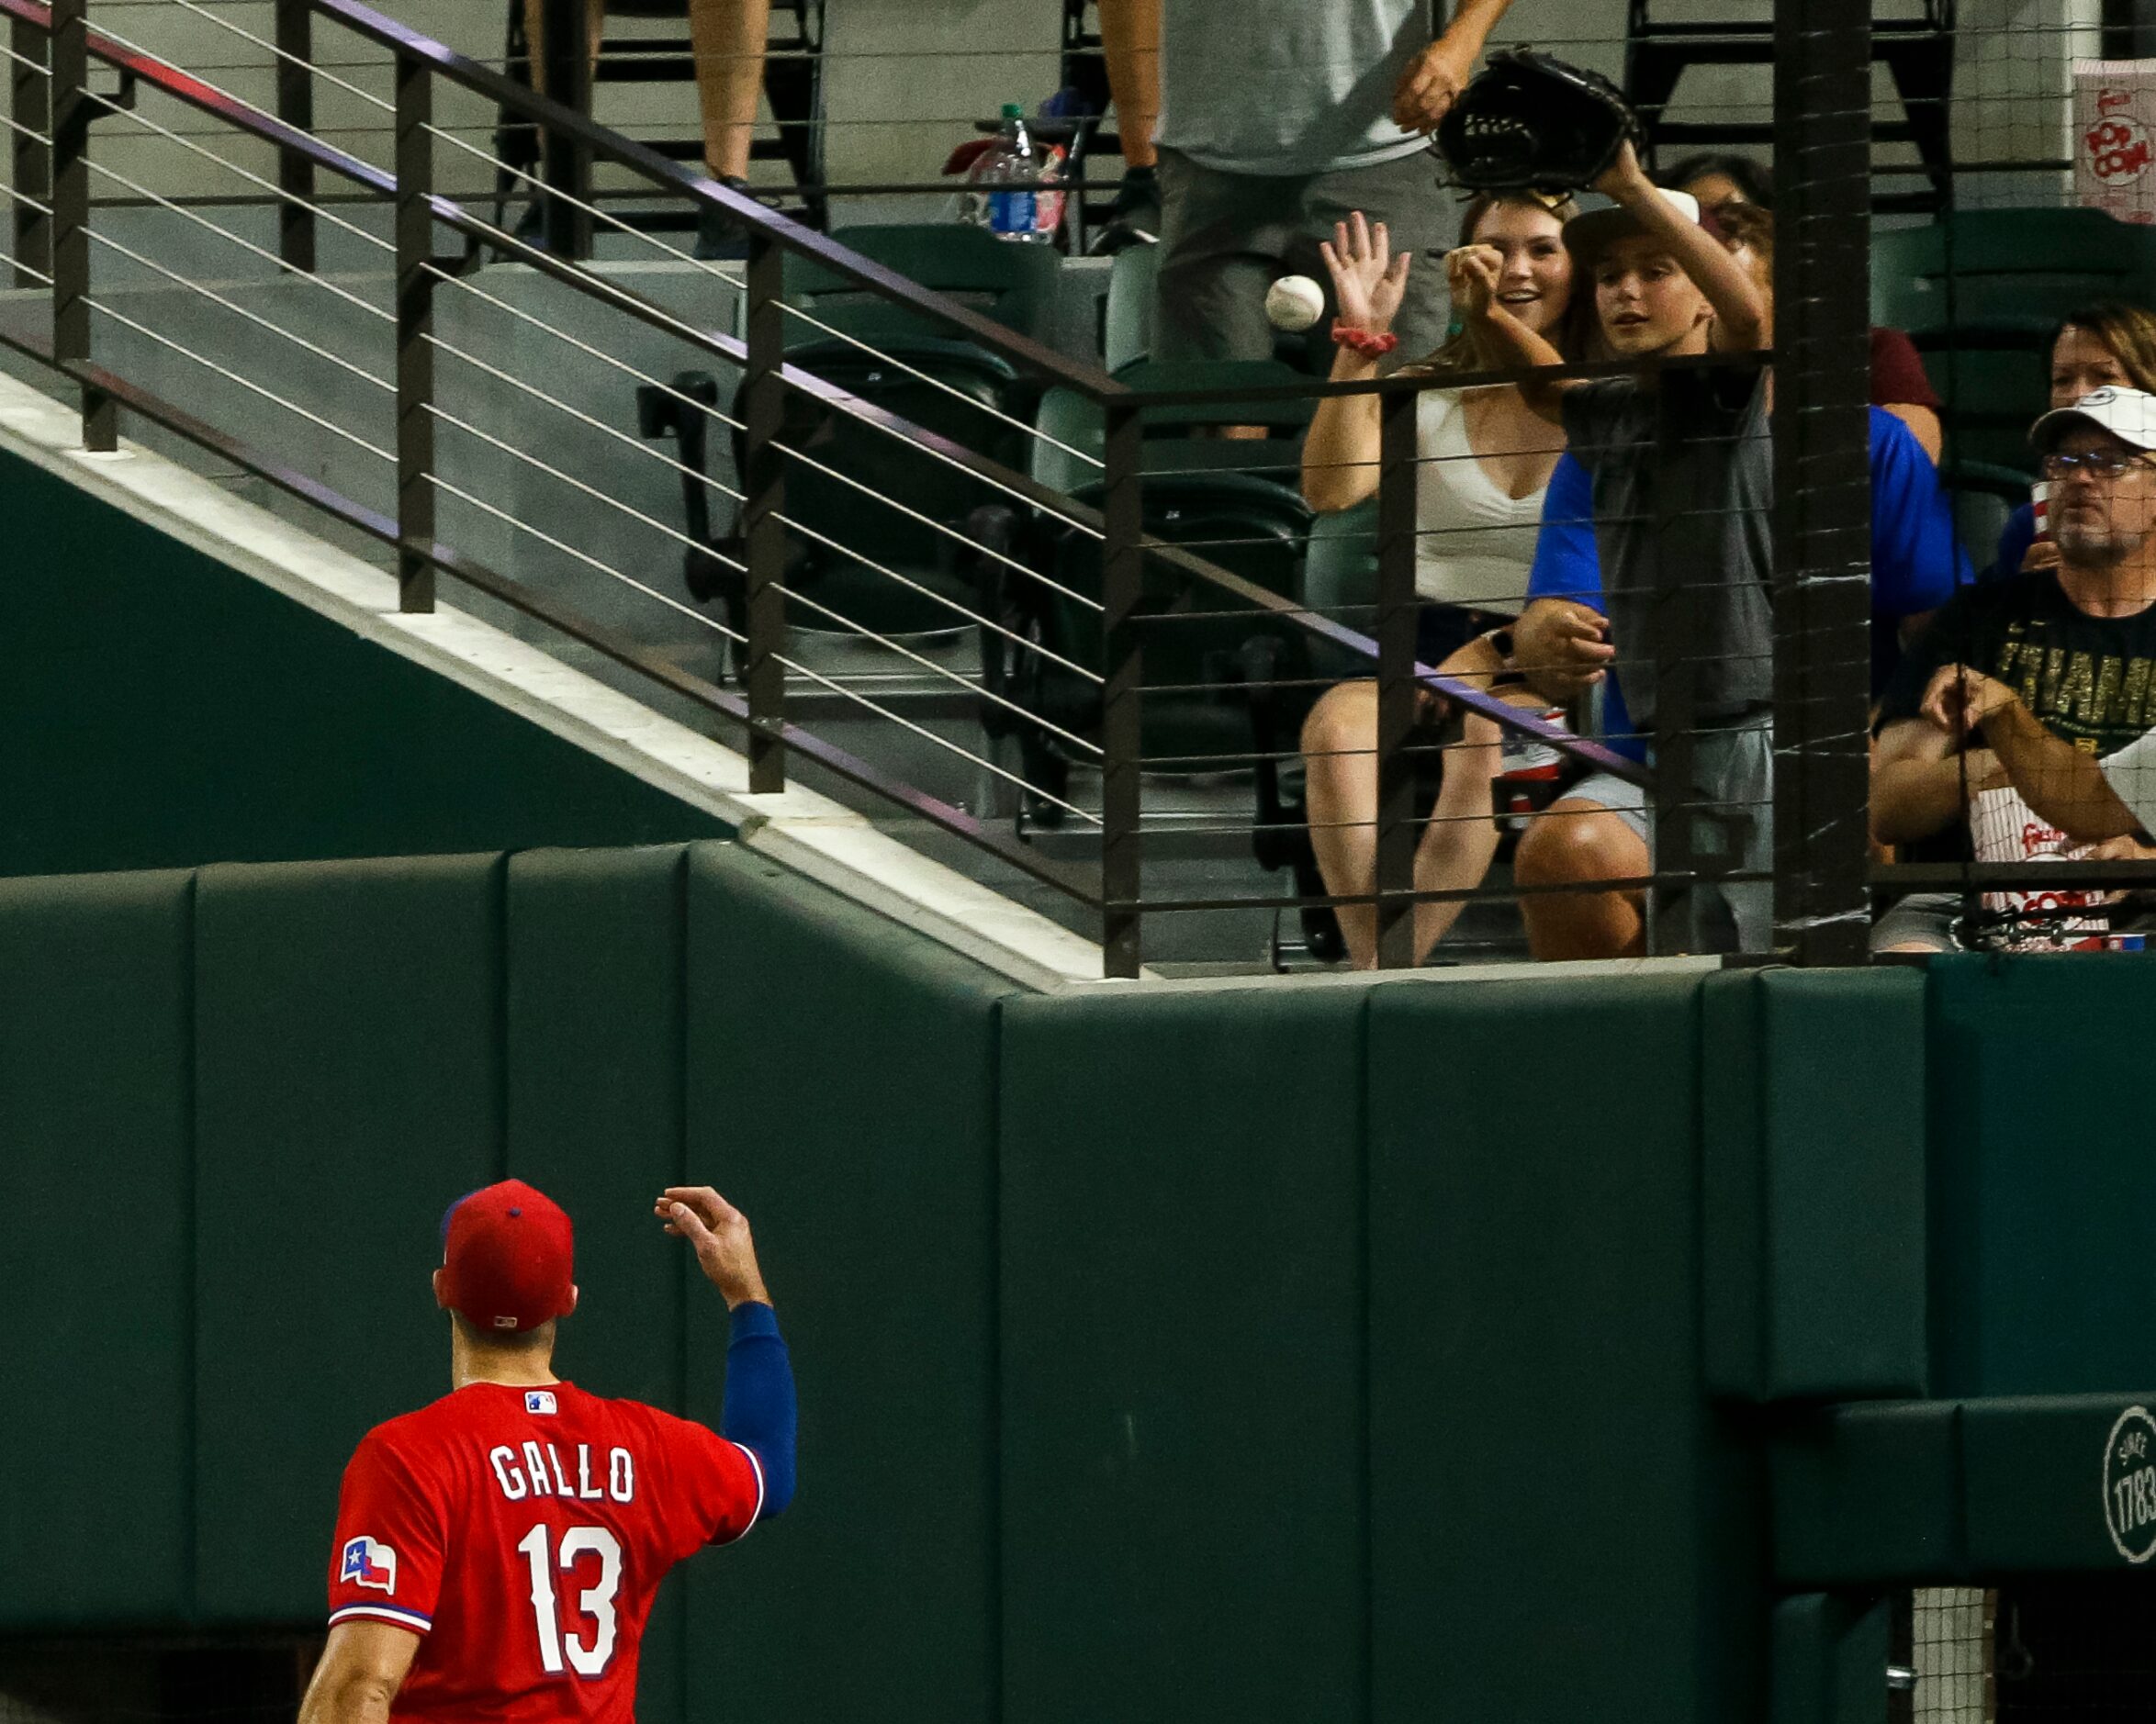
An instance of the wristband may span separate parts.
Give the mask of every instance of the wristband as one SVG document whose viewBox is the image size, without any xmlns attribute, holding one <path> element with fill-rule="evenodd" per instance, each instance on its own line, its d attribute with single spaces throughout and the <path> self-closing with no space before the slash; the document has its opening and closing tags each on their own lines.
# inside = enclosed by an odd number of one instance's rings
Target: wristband
<svg viewBox="0 0 2156 1724">
<path fill-rule="evenodd" d="M 1336 319 L 1331 329 L 1331 339 L 1338 345 L 1348 349 L 1366 359 L 1376 360 L 1393 352 L 1398 345 L 1398 337 L 1392 332 L 1377 333 L 1346 326 Z"/>
</svg>

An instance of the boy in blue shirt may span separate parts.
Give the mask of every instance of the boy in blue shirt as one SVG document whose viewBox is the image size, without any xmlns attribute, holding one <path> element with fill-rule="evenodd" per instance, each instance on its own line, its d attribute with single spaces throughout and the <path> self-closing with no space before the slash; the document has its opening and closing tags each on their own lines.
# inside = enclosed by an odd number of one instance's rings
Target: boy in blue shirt
<svg viewBox="0 0 2156 1724">
<path fill-rule="evenodd" d="M 1720 886 L 1746 951 L 1771 946 L 1773 633 L 1771 596 L 1772 450 L 1767 424 L 1770 386 L 1763 371 L 1733 367 L 1578 385 L 1564 391 L 1561 409 L 1570 451 L 1552 481 L 1530 604 L 1516 633 L 1516 662 L 1543 693 L 1563 699 L 1620 678 L 1605 731 L 1652 733 L 1656 699 L 1656 646 L 1668 594 L 1690 589 L 1694 661 L 1693 850 L 1763 878 Z M 1757 351 L 1769 343 L 1772 314 L 1761 287 L 1699 223 L 1691 199 L 1656 190 L 1628 155 L 1602 185 L 1619 206 L 1573 222 L 1566 235 L 1578 268 L 1592 279 L 1605 341 L 1620 357 L 1658 358 Z M 1891 577 L 1875 591 L 1892 622 L 1873 639 L 1875 685 L 1891 663 L 1899 624 L 1945 602 L 1962 567 L 1944 499 L 1918 445 L 1891 416 L 1874 414 L 1875 548 Z M 1653 849 L 1646 795 L 1638 786 L 1599 773 L 1574 787 L 1524 834 L 1515 868 L 1522 885 L 1556 886 L 1651 874 Z M 1556 892 L 1523 898 L 1532 949 L 1545 960 L 1636 955 L 1645 950 L 1645 903 L 1634 891 Z"/>
</svg>

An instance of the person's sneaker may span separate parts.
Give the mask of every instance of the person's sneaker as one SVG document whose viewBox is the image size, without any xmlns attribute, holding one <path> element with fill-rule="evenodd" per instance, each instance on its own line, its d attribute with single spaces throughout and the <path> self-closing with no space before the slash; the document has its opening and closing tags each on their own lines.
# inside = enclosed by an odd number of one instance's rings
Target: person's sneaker
<svg viewBox="0 0 2156 1724">
<path fill-rule="evenodd" d="M 512 237 L 524 244 L 543 249 L 545 237 L 545 203 L 542 197 L 534 196 L 527 199 L 522 213 L 511 229 Z"/>
<path fill-rule="evenodd" d="M 731 216 L 714 207 L 699 205 L 697 237 L 692 255 L 699 262 L 740 260 L 747 255 L 747 233 Z M 773 207 L 769 199 L 758 197 L 744 176 L 721 175 L 718 182 L 730 190 Z"/>
</svg>

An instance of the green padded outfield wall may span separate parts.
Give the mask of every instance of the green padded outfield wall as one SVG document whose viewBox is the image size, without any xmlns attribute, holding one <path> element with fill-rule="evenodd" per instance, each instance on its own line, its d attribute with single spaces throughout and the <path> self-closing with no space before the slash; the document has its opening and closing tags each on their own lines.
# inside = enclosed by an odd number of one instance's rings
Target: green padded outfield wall
<svg viewBox="0 0 2156 1724">
<path fill-rule="evenodd" d="M 257 861 L 496 850 L 553 845 L 632 845 L 731 835 L 723 823 L 424 666 L 410 662 L 14 454 L 0 451 L 0 516 L 8 525 L 0 584 L 0 734 L 14 740 L 0 755 L 0 877 Z"/>
<path fill-rule="evenodd" d="M 653 1628 L 639 1709 L 648 1723 L 1095 1719 L 1742 1724 L 1820 1686 L 1836 1637 L 1772 1591 L 1759 1416 L 1779 1401 L 1926 1394 L 1926 1329 L 2006 1347 L 2030 1277 L 2052 1322 L 2151 1323 L 2059 1219 L 2028 1215 L 2033 1174 L 1999 1136 L 1940 1150 L 1941 1058 L 2007 1061 L 2038 1035 L 2024 1014 L 2058 1009 L 2044 960 L 1956 972 L 1540 975 L 1092 988 L 1037 997 L 730 843 L 0 880 L 0 1244 L 11 1308 L 0 1333 L 0 1632 L 304 1625 L 319 1617 L 338 1472 L 367 1426 L 443 1392 L 446 1347 L 426 1288 L 443 1206 L 468 1186 L 513 1170 L 559 1193 L 578 1215 L 584 1305 L 564 1334 L 565 1374 L 713 1418 L 723 1385 L 722 1309 L 648 1215 L 655 1189 L 683 1176 L 719 1181 L 755 1215 L 803 1383 L 803 1495 L 786 1518 L 672 1582 Z M 1928 1204 L 2016 1226 L 2022 1277 L 1925 1244 Z M 2117 1048 L 2038 1038 L 2095 1125 Z M 2126 963 L 2080 972 L 2130 1009 L 2140 972 Z M 2083 1196 L 2139 1194 L 2118 1171 Z"/>
</svg>

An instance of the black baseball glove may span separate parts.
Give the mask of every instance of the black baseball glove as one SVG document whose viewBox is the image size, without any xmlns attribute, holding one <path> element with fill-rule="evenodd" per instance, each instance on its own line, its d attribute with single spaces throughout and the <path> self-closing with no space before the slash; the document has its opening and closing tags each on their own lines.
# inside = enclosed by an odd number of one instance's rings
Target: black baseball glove
<svg viewBox="0 0 2156 1724">
<path fill-rule="evenodd" d="M 1643 147 L 1645 132 L 1617 87 L 1605 78 L 1529 48 L 1494 53 L 1484 72 L 1472 81 L 1437 129 L 1436 146 L 1460 186 L 1474 193 L 1529 191 L 1561 193 L 1584 189 L 1613 164 L 1625 140 Z"/>
</svg>

